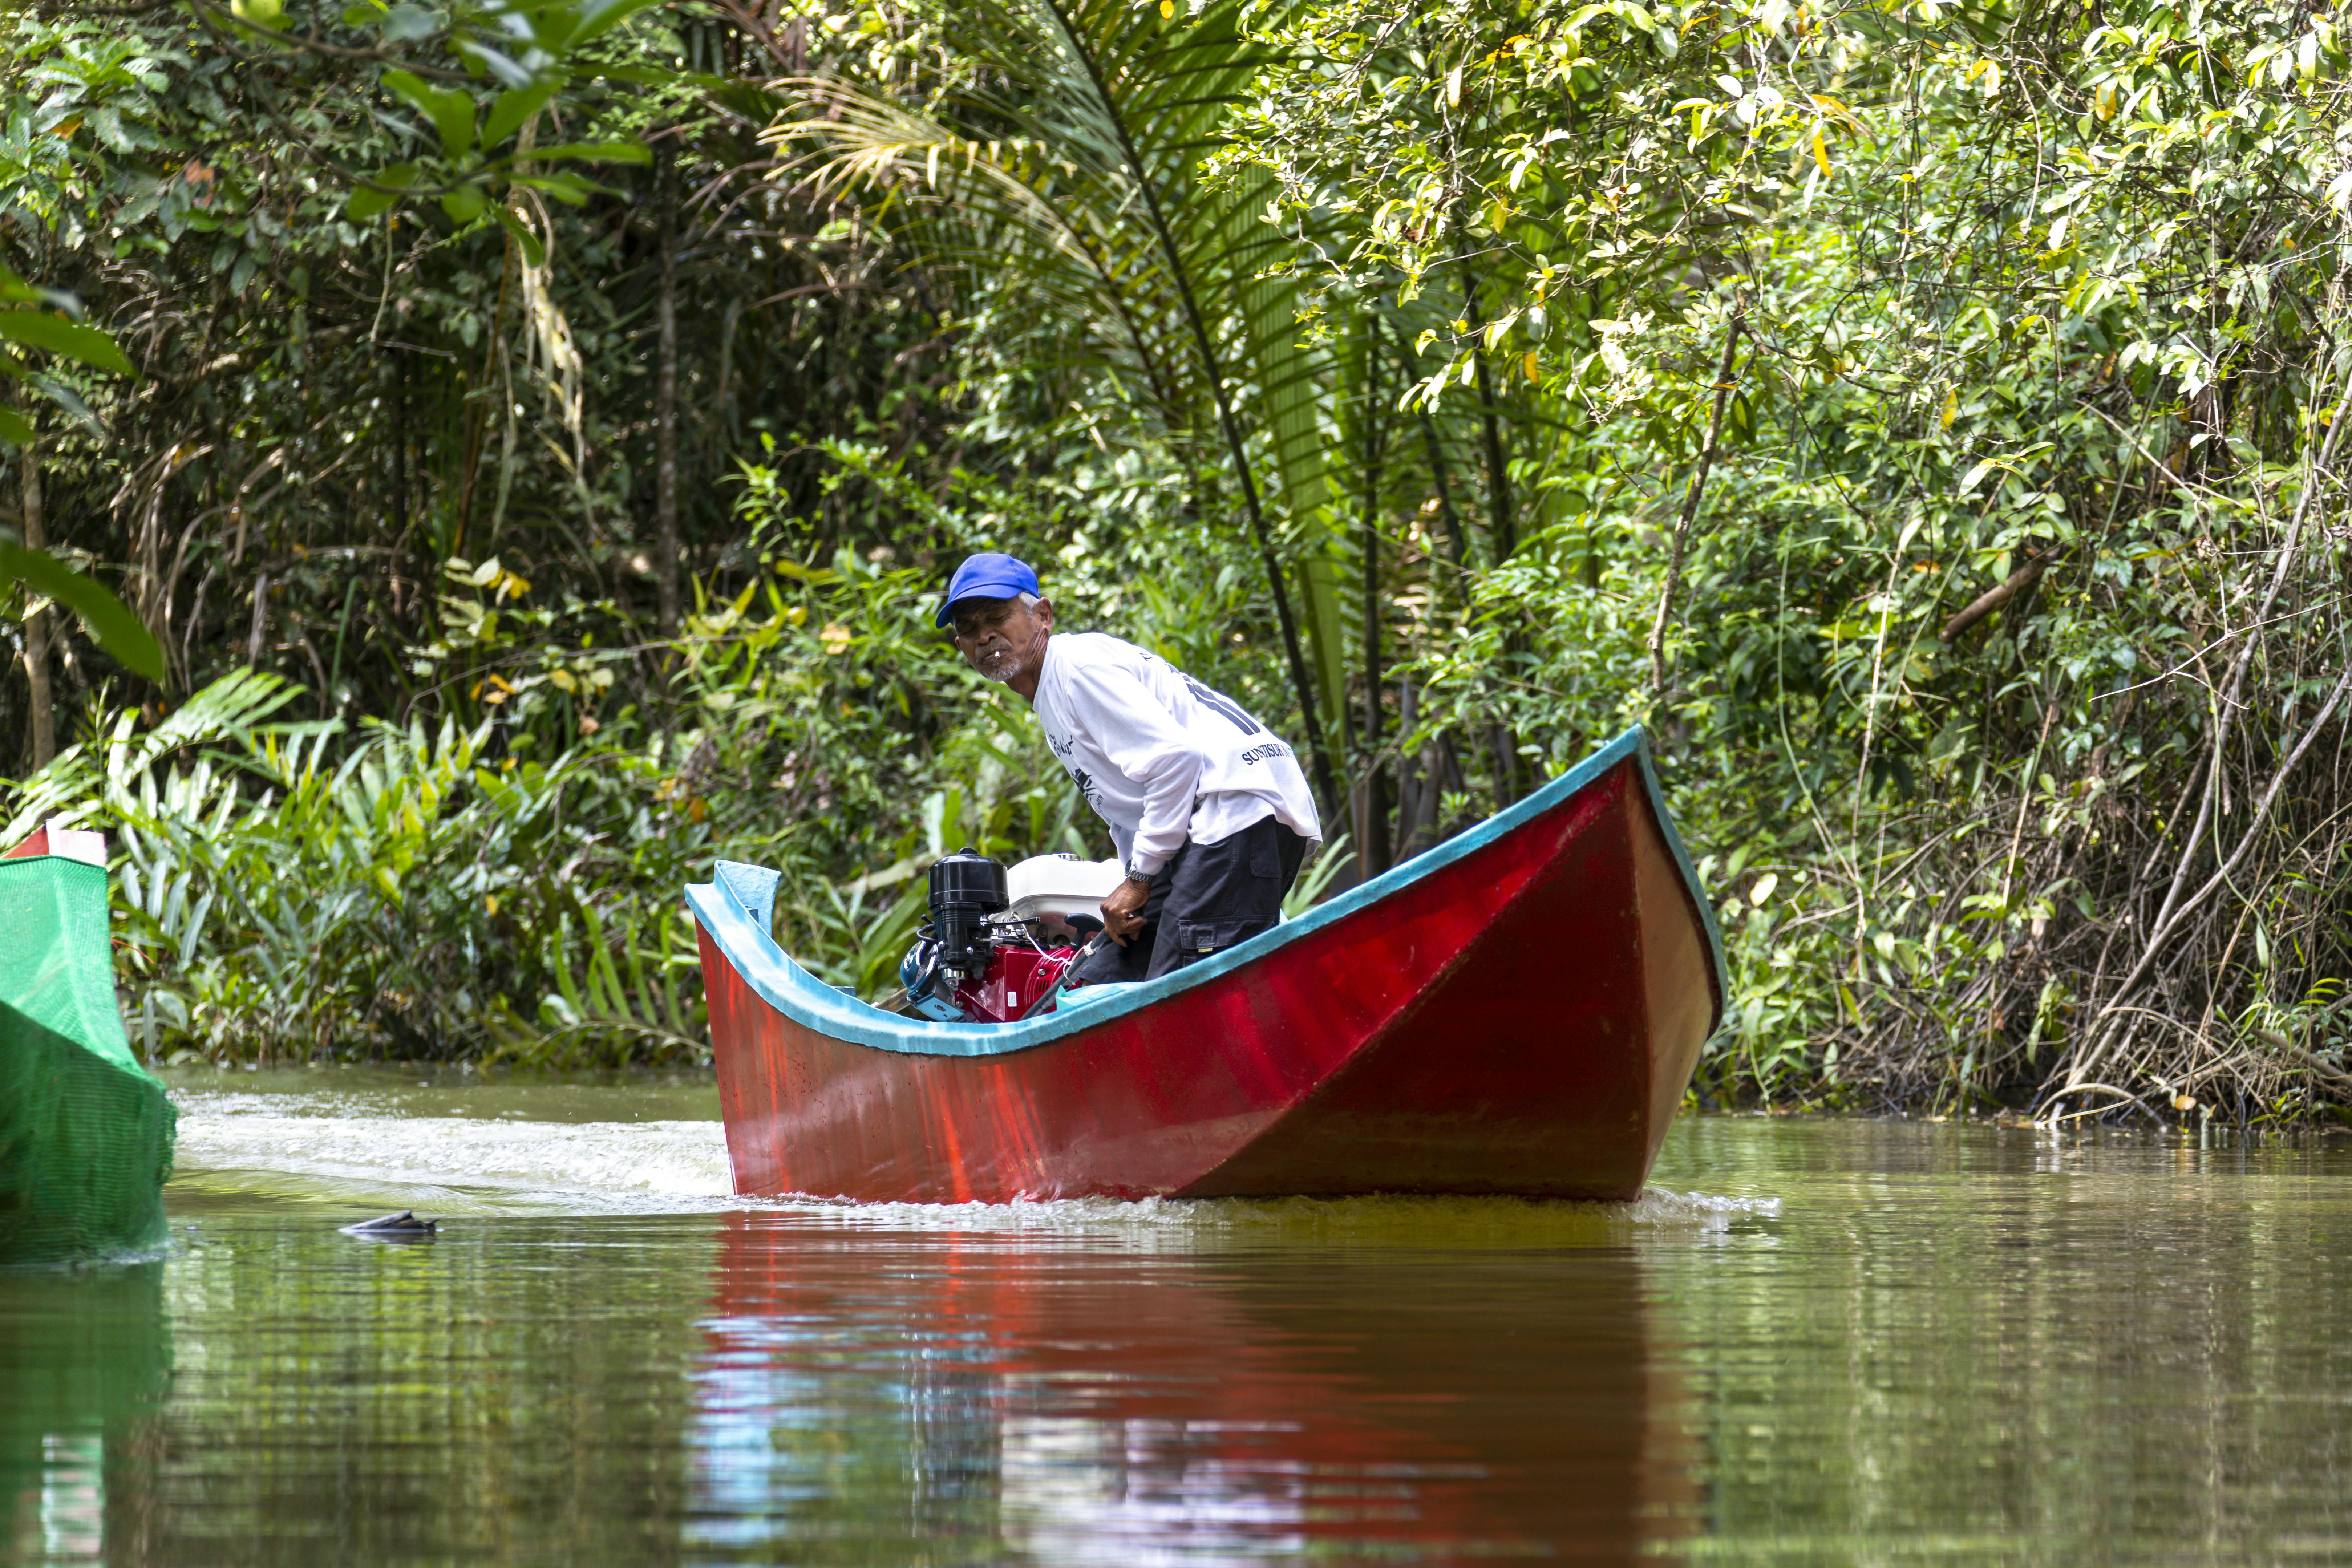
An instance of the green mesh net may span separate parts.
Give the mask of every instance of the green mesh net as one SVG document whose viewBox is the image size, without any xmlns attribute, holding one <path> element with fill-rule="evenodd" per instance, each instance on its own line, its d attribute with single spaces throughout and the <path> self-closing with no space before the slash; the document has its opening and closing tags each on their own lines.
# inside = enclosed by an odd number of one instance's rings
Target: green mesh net
<svg viewBox="0 0 2352 1568">
<path fill-rule="evenodd" d="M 170 1168 L 175 1117 L 163 1087 L 137 1061 L 122 1029 L 113 986 L 106 872 L 98 867 L 55 856 L 0 861 L 0 1265 L 106 1257 L 154 1248 L 165 1239 L 161 1188 Z"/>
</svg>

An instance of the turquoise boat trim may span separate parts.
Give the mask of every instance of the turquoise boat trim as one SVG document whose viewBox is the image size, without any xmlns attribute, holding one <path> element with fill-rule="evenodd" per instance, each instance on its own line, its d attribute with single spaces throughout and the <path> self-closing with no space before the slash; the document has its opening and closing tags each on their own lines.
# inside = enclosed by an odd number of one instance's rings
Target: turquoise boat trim
<svg viewBox="0 0 2352 1568">
<path fill-rule="evenodd" d="M 773 901 L 782 873 L 772 869 L 739 863 L 723 861 L 717 864 L 715 880 L 725 885 L 737 902 L 752 919 L 761 929 L 772 931 Z"/>
<path fill-rule="evenodd" d="M 1059 1010 L 1066 1011 L 1087 1006 L 1096 1006 L 1118 998 L 1132 987 L 1146 983 L 1140 982 L 1111 982 L 1093 984 L 1064 992 L 1057 1005 Z"/>
<path fill-rule="evenodd" d="M 688 885 L 684 895 L 700 926 L 751 988 L 782 1014 L 832 1038 L 908 1054 L 976 1058 L 1001 1055 L 1049 1044 L 1223 976 L 1272 952 L 1378 903 L 1552 810 L 1629 758 L 1637 765 L 1651 807 L 1702 922 L 1716 986 L 1715 1024 L 1720 1025 L 1728 994 L 1720 935 L 1710 903 L 1669 816 L 1643 732 L 1635 725 L 1520 802 L 1474 827 L 1267 931 L 1203 961 L 1153 980 L 1119 988 L 1124 994 L 1037 1018 L 1005 1024 L 940 1023 L 886 1013 L 816 978 L 777 947 L 768 918 L 776 874 L 730 862 L 719 862 L 713 883 Z"/>
</svg>

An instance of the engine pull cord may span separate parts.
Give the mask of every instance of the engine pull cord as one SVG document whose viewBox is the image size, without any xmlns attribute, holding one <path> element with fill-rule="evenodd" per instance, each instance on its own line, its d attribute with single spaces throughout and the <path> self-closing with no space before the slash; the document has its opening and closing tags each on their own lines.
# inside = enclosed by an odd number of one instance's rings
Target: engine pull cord
<svg viewBox="0 0 2352 1568">
<path fill-rule="evenodd" d="M 1024 1021 L 1038 1014 L 1049 1004 L 1055 1001 L 1067 986 L 1070 977 L 1083 962 L 1095 952 L 1108 933 L 1099 930 L 1064 966 L 1053 985 L 1034 998 L 1015 1021 Z"/>
</svg>

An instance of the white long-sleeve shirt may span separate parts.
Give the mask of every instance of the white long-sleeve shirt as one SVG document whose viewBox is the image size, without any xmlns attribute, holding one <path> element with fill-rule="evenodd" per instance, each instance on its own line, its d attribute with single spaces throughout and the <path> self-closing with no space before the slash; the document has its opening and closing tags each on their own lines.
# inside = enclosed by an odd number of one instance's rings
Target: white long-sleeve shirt
<svg viewBox="0 0 2352 1568">
<path fill-rule="evenodd" d="M 1103 633 L 1054 634 L 1047 642 L 1034 707 L 1049 742 L 1089 805 L 1108 823 L 1124 865 L 1147 873 L 1157 872 L 1188 839 L 1214 844 L 1270 815 L 1312 842 L 1321 840 L 1319 821 L 1307 780 L 1292 750 L 1236 703 L 1140 647 Z"/>
</svg>

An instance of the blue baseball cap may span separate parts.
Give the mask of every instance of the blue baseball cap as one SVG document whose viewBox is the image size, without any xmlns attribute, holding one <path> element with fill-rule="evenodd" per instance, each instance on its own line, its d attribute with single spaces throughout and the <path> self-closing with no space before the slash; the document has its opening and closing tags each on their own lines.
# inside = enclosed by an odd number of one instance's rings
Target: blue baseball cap
<svg viewBox="0 0 2352 1568">
<path fill-rule="evenodd" d="M 982 552 L 968 557 L 953 574 L 945 598 L 935 617 L 935 626 L 945 627 L 951 624 L 953 605 L 964 599 L 978 597 L 994 599 L 1011 598 L 1023 592 L 1043 597 L 1038 577 L 1031 566 L 1013 556 L 999 552 Z"/>
</svg>

